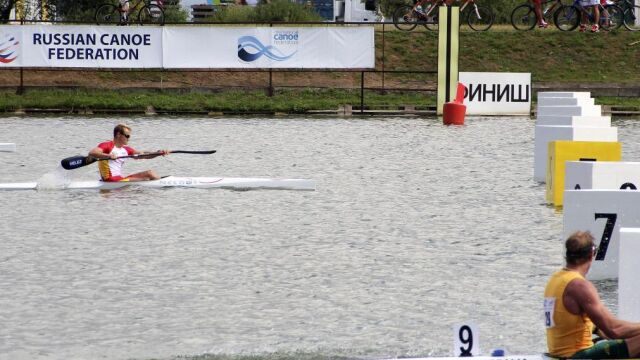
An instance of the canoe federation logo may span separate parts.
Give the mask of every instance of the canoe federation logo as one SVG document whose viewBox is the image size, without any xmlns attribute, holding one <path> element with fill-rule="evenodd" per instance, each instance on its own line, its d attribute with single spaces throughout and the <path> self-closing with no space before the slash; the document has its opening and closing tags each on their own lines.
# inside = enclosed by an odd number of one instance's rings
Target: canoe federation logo
<svg viewBox="0 0 640 360">
<path fill-rule="evenodd" d="M 0 31 L 0 64 L 8 64 L 12 62 L 18 58 L 18 48 L 19 42 L 14 35 L 6 34 Z"/>
<path fill-rule="evenodd" d="M 254 36 L 242 36 L 238 38 L 238 58 L 245 62 L 252 62 L 257 60 L 263 56 L 275 61 L 284 61 L 289 59 L 297 53 L 297 49 L 288 54 L 282 51 L 282 48 L 297 48 L 299 36 L 298 31 L 275 31 L 271 40 L 273 45 L 265 45 Z"/>
</svg>

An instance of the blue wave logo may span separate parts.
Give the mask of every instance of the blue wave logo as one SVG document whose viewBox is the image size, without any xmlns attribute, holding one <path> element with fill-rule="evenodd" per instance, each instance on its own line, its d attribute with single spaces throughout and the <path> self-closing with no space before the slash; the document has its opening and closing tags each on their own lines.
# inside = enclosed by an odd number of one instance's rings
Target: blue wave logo
<svg viewBox="0 0 640 360">
<path fill-rule="evenodd" d="M 245 62 L 252 62 L 258 59 L 263 55 L 272 60 L 279 61 L 284 61 L 292 57 L 298 51 L 296 51 L 289 55 L 286 55 L 272 45 L 266 46 L 253 36 L 243 36 L 238 39 L 238 57 Z"/>
<path fill-rule="evenodd" d="M 0 34 L 0 63 L 7 64 L 12 62 L 18 57 L 17 52 L 17 47 L 19 43 L 14 36 L 8 35 Z"/>
</svg>

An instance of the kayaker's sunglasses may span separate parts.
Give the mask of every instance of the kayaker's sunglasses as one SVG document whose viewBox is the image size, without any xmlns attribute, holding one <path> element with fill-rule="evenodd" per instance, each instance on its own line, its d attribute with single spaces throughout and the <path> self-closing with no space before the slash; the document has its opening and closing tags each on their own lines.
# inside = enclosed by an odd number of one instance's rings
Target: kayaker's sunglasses
<svg viewBox="0 0 640 360">
<path fill-rule="evenodd" d="M 129 134 L 121 133 L 125 138 L 129 139 L 131 135 Z"/>
</svg>

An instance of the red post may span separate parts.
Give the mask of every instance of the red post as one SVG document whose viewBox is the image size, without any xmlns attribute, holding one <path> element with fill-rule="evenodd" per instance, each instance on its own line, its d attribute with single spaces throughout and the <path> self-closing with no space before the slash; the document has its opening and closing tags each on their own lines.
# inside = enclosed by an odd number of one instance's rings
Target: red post
<svg viewBox="0 0 640 360">
<path fill-rule="evenodd" d="M 443 121 L 444 125 L 464 125 L 464 121 L 466 113 L 466 105 L 463 104 L 464 100 L 464 95 L 466 88 L 462 83 L 458 83 L 456 98 L 451 102 L 445 103 L 443 106 Z"/>
</svg>

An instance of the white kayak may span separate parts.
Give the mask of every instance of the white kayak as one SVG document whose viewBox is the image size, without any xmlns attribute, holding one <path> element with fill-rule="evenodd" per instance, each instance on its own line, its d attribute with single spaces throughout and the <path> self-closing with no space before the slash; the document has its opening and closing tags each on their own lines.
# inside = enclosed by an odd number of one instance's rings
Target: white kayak
<svg viewBox="0 0 640 360">
<path fill-rule="evenodd" d="M 384 359 L 387 360 L 460 360 L 464 359 L 475 360 L 554 360 L 556 359 L 547 356 L 543 354 L 544 355 L 517 355 L 493 356 L 484 356 L 462 357 L 432 357 L 410 358 L 402 358 Z"/>
<path fill-rule="evenodd" d="M 137 187 L 154 188 L 177 187 L 207 189 L 217 188 L 237 190 L 262 189 L 287 190 L 301 190 L 314 191 L 316 186 L 315 181 L 307 179 L 285 179 L 263 178 L 235 178 L 213 177 L 188 177 L 168 176 L 158 180 L 148 181 L 124 182 L 105 182 L 97 180 L 93 181 L 75 181 L 50 189 L 86 189 L 109 190 L 127 187 Z M 0 183 L 0 190 L 38 190 L 38 182 L 22 182 L 20 183 Z"/>
<path fill-rule="evenodd" d="M 0 152 L 16 152 L 16 144 L 14 143 L 0 143 Z"/>
</svg>

